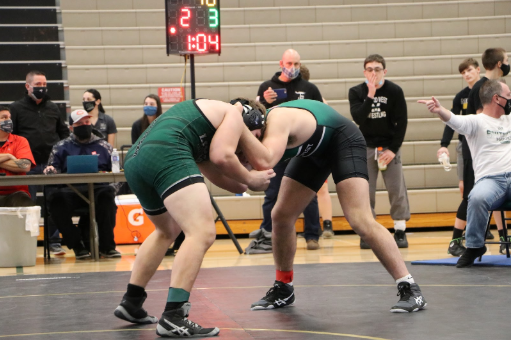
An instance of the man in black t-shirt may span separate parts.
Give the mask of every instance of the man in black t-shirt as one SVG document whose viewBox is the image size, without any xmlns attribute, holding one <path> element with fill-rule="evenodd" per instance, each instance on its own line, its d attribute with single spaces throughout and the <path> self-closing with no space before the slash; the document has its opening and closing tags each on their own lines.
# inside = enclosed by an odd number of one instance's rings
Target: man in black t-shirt
<svg viewBox="0 0 511 340">
<path fill-rule="evenodd" d="M 468 86 L 459 92 L 455 97 L 453 101 L 451 112 L 457 115 L 466 115 L 468 103 L 468 96 L 475 83 L 480 80 L 480 70 L 478 62 L 472 58 L 466 58 L 459 66 L 459 71 Z M 468 200 L 462 199 L 457 212 L 453 232 L 453 237 L 448 248 L 448 253 L 454 256 L 458 256 L 462 255 L 466 248 L 462 245 L 462 235 L 466 225 Z M 460 191 L 463 197 L 464 185 L 463 177 L 464 175 L 464 165 L 462 149 L 464 142 L 464 136 L 459 134 L 459 142 L 456 148 L 457 154 L 457 171 Z M 441 147 L 437 152 L 437 158 L 440 158 L 441 154 L 445 153 L 449 156 L 448 147 L 455 131 L 446 124 L 441 142 Z"/>
<path fill-rule="evenodd" d="M 385 59 L 380 55 L 374 54 L 367 57 L 364 62 L 364 73 L 366 82 L 353 87 L 349 91 L 350 110 L 354 121 L 358 124 L 367 144 L 367 159 L 369 175 L 370 199 L 374 217 L 376 184 L 379 170 L 380 168 L 388 193 L 391 206 L 390 215 L 394 221 L 395 239 L 399 248 L 407 248 L 408 244 L 405 232 L 407 222 L 410 218 L 410 212 L 406 186 L 402 170 L 401 155 L 400 149 L 406 132 L 407 122 L 407 107 L 403 91 L 399 86 L 390 81 L 383 79 L 387 73 Z M 360 245 L 361 249 L 369 249 L 369 245 L 361 238 Z M 377 150 L 381 147 L 381 153 Z"/>
<path fill-rule="evenodd" d="M 264 82 L 260 85 L 257 96 L 259 100 L 267 109 L 289 101 L 300 99 L 310 99 L 322 102 L 323 98 L 318 88 L 313 84 L 302 78 L 300 74 L 300 56 L 297 51 L 290 49 L 285 51 L 280 62 L 281 72 L 276 72 L 272 79 Z M 265 199 L 262 207 L 263 213 L 263 221 L 260 228 L 268 231 L 272 231 L 271 211 L 276 202 L 277 196 L 287 163 L 277 165 L 274 169 L 276 176 L 270 180 L 270 184 L 265 192 Z M 306 240 L 308 250 L 320 249 L 318 241 L 320 232 L 319 213 L 317 197 L 314 198 L 304 211 L 304 236 Z M 278 96 L 274 89 L 286 89 L 285 94 Z"/>
</svg>

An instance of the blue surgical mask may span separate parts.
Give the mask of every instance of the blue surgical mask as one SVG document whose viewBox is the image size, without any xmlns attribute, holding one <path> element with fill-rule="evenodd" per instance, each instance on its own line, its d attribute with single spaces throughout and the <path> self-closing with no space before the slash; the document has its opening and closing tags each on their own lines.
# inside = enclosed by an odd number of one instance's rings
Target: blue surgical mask
<svg viewBox="0 0 511 340">
<path fill-rule="evenodd" d="M 153 106 L 143 106 L 144 114 L 148 116 L 152 116 L 156 115 L 157 111 L 157 107 Z"/>
<path fill-rule="evenodd" d="M 282 73 L 288 78 L 292 80 L 299 76 L 300 70 L 299 68 L 292 67 L 288 69 L 288 68 L 283 67 L 282 69 Z"/>
<path fill-rule="evenodd" d="M 380 87 L 383 83 L 383 79 L 381 80 L 380 81 L 378 84 Z M 365 83 L 368 84 L 368 80 L 366 78 Z"/>
</svg>

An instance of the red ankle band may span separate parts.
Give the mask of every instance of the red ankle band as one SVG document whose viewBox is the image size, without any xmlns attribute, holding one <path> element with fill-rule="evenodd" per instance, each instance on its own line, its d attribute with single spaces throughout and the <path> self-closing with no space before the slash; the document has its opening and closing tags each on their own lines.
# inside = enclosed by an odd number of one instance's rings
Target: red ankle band
<svg viewBox="0 0 511 340">
<path fill-rule="evenodd" d="M 276 270 L 276 280 L 285 283 L 289 283 L 293 281 L 293 271 L 284 271 Z"/>
</svg>

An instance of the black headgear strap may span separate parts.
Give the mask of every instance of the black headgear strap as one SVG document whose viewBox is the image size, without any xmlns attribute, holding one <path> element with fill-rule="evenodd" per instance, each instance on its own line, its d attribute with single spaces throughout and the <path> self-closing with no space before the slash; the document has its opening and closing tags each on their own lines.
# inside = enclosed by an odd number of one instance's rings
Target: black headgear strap
<svg viewBox="0 0 511 340">
<path fill-rule="evenodd" d="M 262 113 L 258 109 L 254 108 L 248 104 L 248 100 L 242 99 L 235 99 L 230 102 L 233 106 L 237 102 L 241 103 L 243 107 L 243 111 L 242 115 L 244 123 L 248 128 L 251 131 L 262 128 L 264 124 L 264 117 Z"/>
</svg>

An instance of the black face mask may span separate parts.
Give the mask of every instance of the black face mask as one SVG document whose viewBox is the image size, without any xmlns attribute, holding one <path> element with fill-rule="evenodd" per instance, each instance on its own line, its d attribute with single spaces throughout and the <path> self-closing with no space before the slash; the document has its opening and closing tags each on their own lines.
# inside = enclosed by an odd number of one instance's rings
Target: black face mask
<svg viewBox="0 0 511 340">
<path fill-rule="evenodd" d="M 506 104 L 503 106 L 498 103 L 497 104 L 504 109 L 504 113 L 505 115 L 509 115 L 511 112 L 511 99 L 508 99 L 499 95 L 497 96 L 504 99 L 506 99 Z"/>
<path fill-rule="evenodd" d="M 33 87 L 33 93 L 32 93 L 35 98 L 39 100 L 43 98 L 46 95 L 47 91 L 47 87 Z"/>
<path fill-rule="evenodd" d="M 95 101 L 83 101 L 82 103 L 85 110 L 85 111 L 89 113 L 89 112 L 93 111 L 96 105 Z"/>
<path fill-rule="evenodd" d="M 13 129 L 13 121 L 10 119 L 8 119 L 0 122 L 0 130 L 1 130 L 7 133 L 12 133 Z"/>
<path fill-rule="evenodd" d="M 502 70 L 503 74 L 503 76 L 507 76 L 509 74 L 510 70 L 510 68 L 511 68 L 509 64 L 502 64 L 500 68 Z"/>
<path fill-rule="evenodd" d="M 76 137 L 80 140 L 86 140 L 90 139 L 92 132 L 92 125 L 81 125 L 79 126 L 73 127 L 73 132 Z"/>
</svg>

